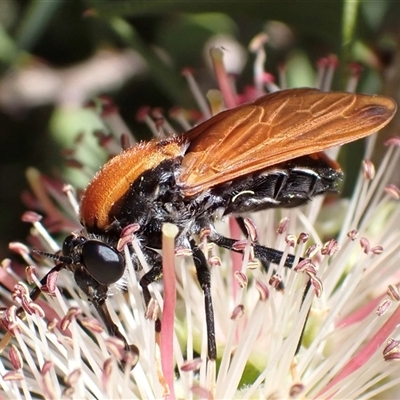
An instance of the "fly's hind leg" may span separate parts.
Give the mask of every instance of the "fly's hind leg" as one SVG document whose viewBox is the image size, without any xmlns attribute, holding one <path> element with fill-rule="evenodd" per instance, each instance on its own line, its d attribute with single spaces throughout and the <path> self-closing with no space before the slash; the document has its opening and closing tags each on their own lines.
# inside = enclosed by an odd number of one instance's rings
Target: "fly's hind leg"
<svg viewBox="0 0 400 400">
<path fill-rule="evenodd" d="M 259 259 L 268 263 L 272 263 L 277 265 L 280 263 L 284 253 L 281 251 L 271 248 L 260 245 L 256 243 L 253 246 L 255 258 Z M 238 240 L 228 238 L 218 234 L 217 232 L 212 232 L 209 237 L 210 242 L 214 243 L 218 246 L 235 252 L 242 253 L 242 250 L 238 250 L 233 247 Z M 285 267 L 292 268 L 295 260 L 295 255 L 288 254 L 285 260 L 284 265 Z"/>
<path fill-rule="evenodd" d="M 284 254 L 282 251 L 260 245 L 256 243 L 253 246 L 255 259 L 256 258 L 260 260 L 265 270 L 268 271 L 269 265 L 270 263 L 278 265 L 281 261 Z M 244 251 L 235 249 L 234 246 L 237 240 L 224 237 L 225 236 L 220 235 L 213 230 L 209 237 L 210 242 L 214 243 L 218 246 L 235 252 L 241 253 Z M 283 265 L 288 268 L 294 268 L 295 255 L 288 254 Z M 311 283 L 310 279 L 307 283 L 302 296 L 302 305 L 311 287 Z M 306 324 L 305 322 L 296 351 L 296 355 L 300 348 Z M 309 309 L 306 320 L 307 322 L 310 311 Z M 301 257 L 299 261 L 303 260 Z M 238 226 L 241 226 L 240 222 Z M 283 288 L 283 283 L 281 287 Z"/>
</svg>

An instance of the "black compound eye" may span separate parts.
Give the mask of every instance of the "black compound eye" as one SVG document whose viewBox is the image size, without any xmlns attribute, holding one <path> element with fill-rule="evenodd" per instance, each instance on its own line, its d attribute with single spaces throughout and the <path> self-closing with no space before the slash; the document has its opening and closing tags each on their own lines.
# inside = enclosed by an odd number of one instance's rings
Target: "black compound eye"
<svg viewBox="0 0 400 400">
<path fill-rule="evenodd" d="M 82 247 L 82 262 L 85 266 L 91 276 L 100 283 L 108 285 L 117 282 L 123 275 L 125 268 L 125 264 L 124 259 L 120 253 L 110 246 L 102 242 L 94 240 L 87 240 Z"/>
</svg>

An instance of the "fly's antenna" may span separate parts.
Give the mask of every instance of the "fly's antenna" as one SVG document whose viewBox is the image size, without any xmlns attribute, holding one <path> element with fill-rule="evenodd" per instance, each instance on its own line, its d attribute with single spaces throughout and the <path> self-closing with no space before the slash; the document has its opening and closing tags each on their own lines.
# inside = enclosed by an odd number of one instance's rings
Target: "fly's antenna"
<svg viewBox="0 0 400 400">
<path fill-rule="evenodd" d="M 32 252 L 41 256 L 55 260 L 65 264 L 71 264 L 72 262 L 72 261 L 71 257 L 56 254 L 40 251 L 42 250 L 32 249 Z"/>
</svg>

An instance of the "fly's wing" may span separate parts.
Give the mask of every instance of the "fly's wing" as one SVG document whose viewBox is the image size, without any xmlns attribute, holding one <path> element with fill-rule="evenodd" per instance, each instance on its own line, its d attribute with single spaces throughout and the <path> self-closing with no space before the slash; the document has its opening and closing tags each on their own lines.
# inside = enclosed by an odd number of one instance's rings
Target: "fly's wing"
<svg viewBox="0 0 400 400">
<path fill-rule="evenodd" d="M 253 102 L 222 112 L 205 122 L 187 132 L 185 136 L 190 144 L 184 157 L 179 182 L 185 195 L 190 196 L 196 195 L 214 186 L 236 178 L 297 157 L 314 153 L 364 137 L 384 127 L 394 116 L 397 106 L 393 100 L 387 97 L 337 92 L 328 93 L 305 88 L 285 90 L 266 95 Z"/>
</svg>

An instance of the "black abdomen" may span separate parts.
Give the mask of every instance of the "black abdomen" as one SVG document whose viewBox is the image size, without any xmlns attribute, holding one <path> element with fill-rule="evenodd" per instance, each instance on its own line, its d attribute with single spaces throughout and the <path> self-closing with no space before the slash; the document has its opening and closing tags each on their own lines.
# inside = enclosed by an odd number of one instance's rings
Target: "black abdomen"
<svg viewBox="0 0 400 400">
<path fill-rule="evenodd" d="M 299 206 L 316 196 L 331 192 L 336 192 L 343 173 L 329 165 L 325 159 L 304 156 L 259 172 L 232 181 L 228 186 L 216 188 L 212 191 L 225 199 L 225 214 L 251 212 L 277 207 L 288 208 Z"/>
</svg>

